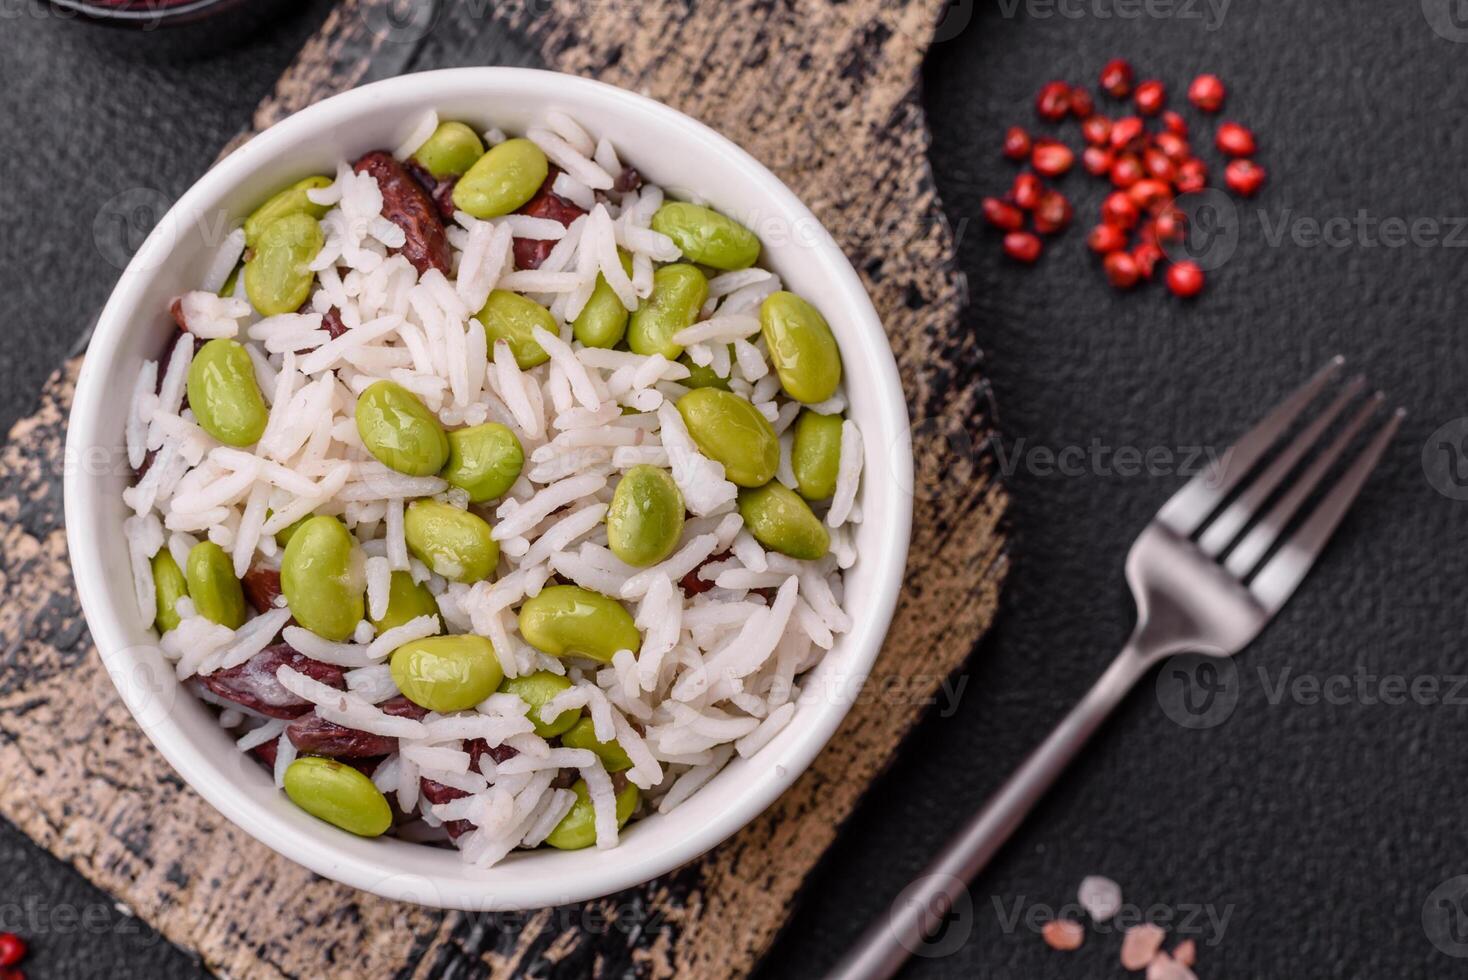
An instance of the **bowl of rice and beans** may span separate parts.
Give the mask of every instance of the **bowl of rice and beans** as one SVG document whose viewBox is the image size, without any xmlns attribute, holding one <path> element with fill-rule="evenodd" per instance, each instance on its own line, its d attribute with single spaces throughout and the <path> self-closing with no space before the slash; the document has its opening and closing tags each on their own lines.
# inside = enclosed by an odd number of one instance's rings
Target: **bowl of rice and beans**
<svg viewBox="0 0 1468 980">
<path fill-rule="evenodd" d="M 313 106 L 254 139 L 199 180 L 138 252 L 101 319 L 78 385 L 67 451 L 74 460 L 103 445 L 127 460 L 105 474 L 67 469 L 67 529 L 84 609 L 110 674 L 146 732 L 193 786 L 247 832 L 315 871 L 376 893 L 453 908 L 524 908 L 584 899 L 642 882 L 702 853 L 758 814 L 806 767 L 849 707 L 882 641 L 906 557 L 911 472 L 905 407 L 882 329 L 845 257 L 785 186 L 731 143 L 667 107 L 599 83 L 527 69 L 458 69 L 380 82 Z"/>
</svg>

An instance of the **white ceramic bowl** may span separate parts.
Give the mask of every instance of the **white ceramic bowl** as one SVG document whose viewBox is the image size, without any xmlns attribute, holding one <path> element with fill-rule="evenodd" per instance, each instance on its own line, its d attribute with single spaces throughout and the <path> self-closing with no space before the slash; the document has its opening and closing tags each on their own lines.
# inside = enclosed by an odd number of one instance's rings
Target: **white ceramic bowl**
<svg viewBox="0 0 1468 980">
<path fill-rule="evenodd" d="M 98 322 L 79 381 L 69 426 L 65 516 L 74 574 L 88 623 L 110 676 L 146 734 L 187 782 L 231 821 L 281 854 L 329 878 L 391 898 L 447 908 L 501 910 L 551 906 L 598 897 L 647 881 L 713 848 L 761 812 L 803 772 L 836 729 L 878 652 L 901 584 L 910 530 L 911 458 L 907 415 L 896 368 L 882 327 L 850 263 L 792 191 L 738 146 L 682 113 L 630 92 L 568 75 L 511 68 L 467 68 L 410 75 L 358 88 L 306 109 L 255 138 L 209 171 L 181 198 L 135 255 Z M 809 676 L 794 720 L 754 758 L 736 760 L 678 809 L 629 824 L 618 848 L 603 850 L 518 852 L 488 871 L 466 868 L 455 852 L 389 839 L 355 839 L 292 806 L 257 763 L 237 751 L 209 708 L 180 687 L 137 616 L 122 527 L 127 514 L 120 495 L 129 481 L 121 427 L 141 362 L 159 356 L 173 329 L 165 312 L 168 299 L 197 285 L 221 236 L 219 214 L 239 220 L 274 189 L 375 148 L 392 147 L 429 107 L 444 117 L 517 132 L 557 108 L 612 139 L 623 158 L 666 189 L 694 191 L 761 233 L 766 264 L 825 313 L 841 344 L 852 416 L 863 431 L 866 456 L 856 565 L 846 573 L 846 604 L 856 624 Z"/>
</svg>

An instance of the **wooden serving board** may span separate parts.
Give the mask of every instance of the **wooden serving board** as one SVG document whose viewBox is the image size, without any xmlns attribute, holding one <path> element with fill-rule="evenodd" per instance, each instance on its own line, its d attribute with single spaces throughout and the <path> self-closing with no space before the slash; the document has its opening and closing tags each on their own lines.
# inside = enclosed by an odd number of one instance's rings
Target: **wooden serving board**
<svg viewBox="0 0 1468 980">
<path fill-rule="evenodd" d="M 959 666 L 992 620 L 1007 562 L 1000 522 L 1007 504 L 987 451 L 992 415 L 972 326 L 963 322 L 965 286 L 925 158 L 927 129 L 918 97 L 919 64 L 945 0 L 816 2 L 631 0 L 434 4 L 345 0 L 255 113 L 255 129 L 363 80 L 424 68 L 491 63 L 535 64 L 594 77 L 662 99 L 731 136 L 785 179 L 833 232 L 865 280 L 893 342 L 914 423 L 918 475 L 912 545 L 903 598 L 870 684 L 903 695 L 860 702 L 810 770 L 762 818 L 704 858 L 644 887 L 581 907 L 510 916 L 447 913 L 384 900 L 326 881 L 279 857 L 225 821 L 181 782 L 134 725 L 94 654 L 70 577 L 63 527 L 61 480 L 65 421 L 80 360 L 70 361 L 47 382 L 37 413 L 15 426 L 0 456 L 0 638 L 0 812 L 219 974 L 234 977 L 427 976 L 731 976 L 748 974 L 777 933 L 801 884 L 943 679 Z"/>
</svg>

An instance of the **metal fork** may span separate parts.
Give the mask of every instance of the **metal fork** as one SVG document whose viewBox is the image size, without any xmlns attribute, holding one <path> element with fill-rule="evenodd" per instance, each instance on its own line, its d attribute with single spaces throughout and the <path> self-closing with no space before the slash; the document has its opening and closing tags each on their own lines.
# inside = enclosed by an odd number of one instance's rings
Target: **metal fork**
<svg viewBox="0 0 1468 980">
<path fill-rule="evenodd" d="M 1358 494 L 1400 424 L 1404 410 L 1394 410 L 1332 486 L 1321 494 L 1309 513 L 1295 520 L 1330 470 L 1384 401 L 1380 391 L 1365 400 L 1331 439 L 1320 447 L 1326 431 L 1361 394 L 1365 378 L 1355 377 L 1261 469 L 1266 456 L 1339 374 L 1345 359 L 1336 357 L 1232 446 L 1216 464 L 1196 476 L 1165 503 L 1134 543 L 1124 569 L 1138 611 L 1135 628 L 1119 655 L 1083 699 L 901 896 L 888 915 L 872 924 L 829 976 L 833 980 L 888 978 L 937 931 L 970 881 L 987 865 L 1112 710 L 1152 667 L 1171 655 L 1187 652 L 1226 658 L 1251 642 L 1298 587 Z M 1302 469 L 1304 458 L 1318 448 L 1318 455 Z"/>
</svg>

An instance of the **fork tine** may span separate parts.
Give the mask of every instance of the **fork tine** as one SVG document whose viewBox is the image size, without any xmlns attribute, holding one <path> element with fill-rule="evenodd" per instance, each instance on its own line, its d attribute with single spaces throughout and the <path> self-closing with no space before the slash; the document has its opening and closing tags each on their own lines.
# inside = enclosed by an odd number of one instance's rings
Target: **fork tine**
<svg viewBox="0 0 1468 980">
<path fill-rule="evenodd" d="M 1345 359 L 1337 356 L 1269 413 L 1265 418 L 1227 450 L 1221 460 L 1196 475 L 1169 499 L 1157 513 L 1156 518 L 1178 534 L 1189 537 L 1222 500 L 1280 437 L 1300 413 L 1338 373 Z"/>
<path fill-rule="evenodd" d="M 1350 421 L 1282 496 L 1264 517 L 1259 520 L 1227 558 L 1224 566 L 1236 576 L 1242 578 L 1252 571 L 1328 471 L 1342 455 L 1352 440 L 1385 400 L 1379 391 L 1361 407 Z"/>
<path fill-rule="evenodd" d="M 1262 506 L 1345 407 L 1359 394 L 1365 383 L 1363 375 L 1351 380 L 1323 412 L 1308 425 L 1254 482 L 1250 484 L 1204 531 L 1198 542 L 1200 549 L 1210 556 L 1216 556 L 1233 541 Z"/>
<path fill-rule="evenodd" d="M 1380 459 L 1386 447 L 1397 431 L 1405 414 L 1405 409 L 1397 408 L 1306 521 L 1265 565 L 1250 584 L 1250 589 L 1272 616 L 1285 603 L 1316 560 Z"/>
</svg>

